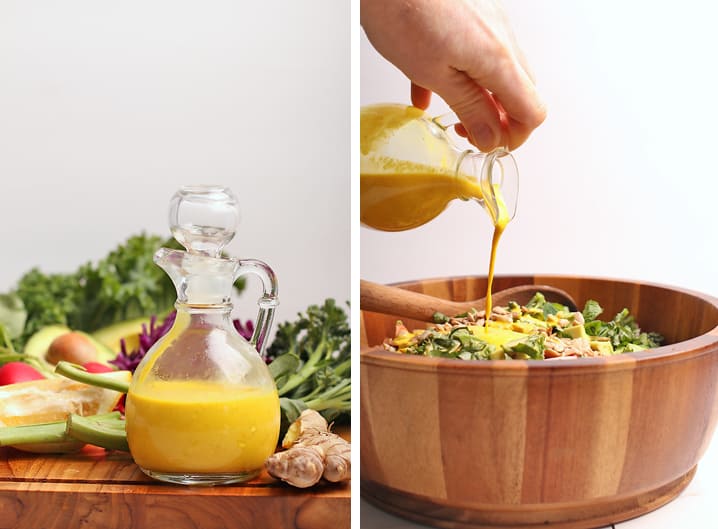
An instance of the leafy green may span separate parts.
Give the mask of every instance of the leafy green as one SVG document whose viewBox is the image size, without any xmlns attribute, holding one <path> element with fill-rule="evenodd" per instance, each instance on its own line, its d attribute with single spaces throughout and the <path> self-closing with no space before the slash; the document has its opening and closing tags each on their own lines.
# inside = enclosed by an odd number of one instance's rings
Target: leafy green
<svg viewBox="0 0 718 529">
<path fill-rule="evenodd" d="M 437 324 L 439 324 L 446 323 L 450 321 L 449 317 L 442 313 L 437 311 L 433 315 L 433 322 Z"/>
<path fill-rule="evenodd" d="M 73 273 L 44 273 L 35 267 L 21 278 L 13 295 L 21 300 L 27 313 L 27 319 L 21 334 L 16 335 L 16 345 L 21 348 L 29 337 L 43 327 L 52 324 L 63 324 L 73 329 L 91 332 L 116 322 L 168 312 L 172 309 L 176 296 L 176 291 L 169 276 L 153 262 L 154 253 L 161 247 L 179 248 L 176 241 L 142 233 L 129 238 L 96 264 L 88 263 L 82 265 Z M 240 291 L 243 287 L 243 280 L 235 284 Z"/>
<path fill-rule="evenodd" d="M 597 319 L 600 314 L 603 313 L 603 308 L 594 300 L 590 299 L 586 301 L 582 314 L 585 322 L 591 322 Z"/>
<path fill-rule="evenodd" d="M 330 298 L 321 305 L 312 305 L 294 321 L 281 323 L 278 327 L 275 339 L 267 351 L 268 358 L 272 359 L 269 368 L 277 384 L 282 412 L 282 423 L 283 429 L 293 422 L 305 408 L 310 408 L 320 412 L 329 421 L 348 417 L 351 409 L 351 385 L 350 330 L 347 313 Z"/>
<path fill-rule="evenodd" d="M 429 331 L 423 339 L 405 349 L 405 353 L 426 356 L 438 357 L 459 358 L 466 360 L 474 360 L 489 359 L 496 350 L 495 346 L 484 341 L 472 334 L 468 326 L 462 325 L 453 328 L 449 334 L 438 330 Z"/>
<path fill-rule="evenodd" d="M 524 338 L 518 339 L 505 344 L 503 348 L 506 355 L 514 359 L 533 359 L 540 360 L 544 359 L 544 347 L 546 335 L 541 333 L 528 335 Z"/>
<path fill-rule="evenodd" d="M 566 313 L 570 312 L 568 307 L 558 303 L 552 302 L 548 302 L 542 292 L 536 292 L 526 306 L 530 313 L 535 317 L 540 315 L 545 321 L 550 315 L 554 315 L 560 312 Z M 511 311 L 511 305 L 507 308 Z"/>
<path fill-rule="evenodd" d="M 649 333 L 641 332 L 640 328 L 633 317 L 625 307 L 611 321 L 605 322 L 599 320 L 595 320 L 585 323 L 585 331 L 591 336 L 608 337 L 616 353 L 630 352 L 659 346 L 664 339 L 661 335 L 653 332 Z"/>
</svg>

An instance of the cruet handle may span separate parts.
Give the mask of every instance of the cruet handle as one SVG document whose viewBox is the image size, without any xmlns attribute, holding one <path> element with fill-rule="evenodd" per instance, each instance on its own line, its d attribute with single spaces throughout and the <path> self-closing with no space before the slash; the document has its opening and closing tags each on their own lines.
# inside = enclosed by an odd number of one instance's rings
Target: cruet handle
<svg viewBox="0 0 718 529">
<path fill-rule="evenodd" d="M 250 342 L 262 356 L 265 347 L 267 338 L 273 321 L 275 310 L 279 302 L 277 293 L 278 291 L 278 283 L 275 275 L 273 271 L 267 264 L 260 260 L 254 259 L 239 259 L 235 279 L 248 274 L 253 274 L 259 277 L 262 283 L 263 291 L 263 295 L 259 298 L 258 303 L 259 309 L 255 324 L 255 329 Z"/>
</svg>

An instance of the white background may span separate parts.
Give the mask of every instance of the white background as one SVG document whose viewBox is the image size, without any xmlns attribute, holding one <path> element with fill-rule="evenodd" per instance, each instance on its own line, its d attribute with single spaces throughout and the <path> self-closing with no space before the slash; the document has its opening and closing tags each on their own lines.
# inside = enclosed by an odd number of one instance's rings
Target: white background
<svg viewBox="0 0 718 529">
<path fill-rule="evenodd" d="M 528 59 L 549 112 L 546 121 L 515 154 L 521 178 L 517 215 L 502 237 L 497 259 L 497 274 L 532 273 L 583 274 L 646 280 L 681 286 L 718 296 L 716 227 L 718 203 L 718 172 L 715 159 L 718 116 L 718 79 L 716 65 L 718 8 L 707 2 L 648 2 L 549 0 L 539 2 L 505 0 L 505 6 L 519 42 Z M 380 282 L 487 272 L 492 227 L 487 215 L 474 203 L 456 201 L 439 217 L 421 228 L 401 233 L 385 233 L 361 228 L 361 277 Z M 409 83 L 399 71 L 382 59 L 361 35 L 361 103 L 409 102 Z M 437 97 L 429 111 L 439 116 L 448 109 Z M 470 233 L 459 228 L 472 225 Z"/>
<path fill-rule="evenodd" d="M 591 275 L 646 280 L 681 286 L 718 296 L 717 245 L 718 173 L 715 160 L 718 116 L 718 81 L 715 56 L 718 46 L 718 8 L 704 1 L 669 2 L 545 0 L 504 0 L 504 4 L 521 47 L 526 54 L 548 109 L 548 119 L 515 154 L 521 176 L 518 212 L 500 242 L 497 263 L 497 274 L 544 273 Z M 455 202 L 439 217 L 421 228 L 401 233 L 384 233 L 361 227 L 360 277 L 381 282 L 466 274 L 486 274 L 492 228 L 487 215 L 474 203 Z M 660 510 L 622 525 L 626 528 L 712 527 L 718 496 L 718 441 L 714 440 L 690 486 L 677 500 Z M 409 102 L 409 84 L 402 74 L 378 55 L 362 33 L 360 45 L 361 105 L 380 102 Z M 407 529 L 416 525 L 384 513 L 362 501 L 362 526 L 374 529 Z M 439 116 L 449 109 L 435 97 L 429 112 Z M 463 232 L 460 227 L 472 225 L 471 231 Z"/>
<path fill-rule="evenodd" d="M 100 259 L 132 234 L 143 231 L 169 236 L 167 209 L 170 197 L 181 184 L 214 183 L 230 186 L 239 197 L 242 219 L 237 236 L 228 248 L 230 255 L 262 259 L 272 266 L 281 282 L 278 321 L 291 319 L 308 305 L 333 296 L 342 305 L 350 296 L 350 59 L 350 4 L 329 0 L 243 2 L 107 1 L 0 1 L 0 291 L 11 289 L 24 272 L 37 265 L 47 272 L 70 272 L 87 261 Z M 260 284 L 255 279 L 239 301 L 241 317 L 255 317 Z"/>
</svg>

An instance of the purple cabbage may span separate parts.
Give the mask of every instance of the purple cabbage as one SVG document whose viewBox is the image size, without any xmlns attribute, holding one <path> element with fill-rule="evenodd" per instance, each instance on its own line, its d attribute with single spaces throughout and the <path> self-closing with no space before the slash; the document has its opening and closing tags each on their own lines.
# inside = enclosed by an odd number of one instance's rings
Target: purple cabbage
<svg viewBox="0 0 718 529">
<path fill-rule="evenodd" d="M 157 317 L 154 315 L 150 317 L 149 327 L 145 324 L 142 325 L 142 329 L 139 335 L 139 343 L 138 348 L 128 353 L 125 340 L 121 339 L 120 344 L 121 350 L 115 359 L 109 362 L 121 370 L 127 370 L 134 372 L 137 367 L 151 347 L 171 329 L 176 317 L 176 311 L 173 311 L 157 326 Z M 234 319 L 233 322 L 235 328 L 244 339 L 250 340 L 254 331 L 254 325 L 251 320 L 247 320 L 243 323 L 238 319 Z"/>
</svg>

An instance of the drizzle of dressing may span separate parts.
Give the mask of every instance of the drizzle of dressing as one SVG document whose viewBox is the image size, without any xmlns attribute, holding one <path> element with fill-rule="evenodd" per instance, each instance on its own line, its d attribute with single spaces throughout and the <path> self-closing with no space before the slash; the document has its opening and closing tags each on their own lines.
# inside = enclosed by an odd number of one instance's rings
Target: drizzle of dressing
<svg viewBox="0 0 718 529">
<path fill-rule="evenodd" d="M 504 200 L 499 187 L 494 184 L 494 193 L 498 209 L 496 217 L 492 219 L 494 223 L 494 231 L 492 239 L 489 269 L 487 279 L 487 289 L 485 310 L 486 314 L 485 325 L 488 327 L 489 318 L 493 307 L 492 298 L 492 290 L 496 256 L 498 244 L 502 234 L 510 219 Z"/>
</svg>

